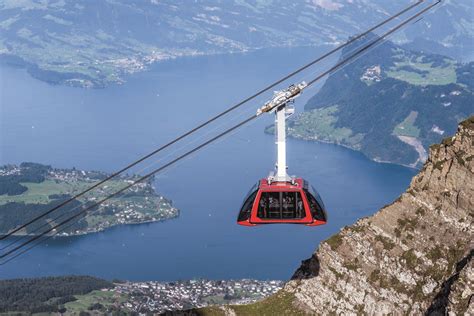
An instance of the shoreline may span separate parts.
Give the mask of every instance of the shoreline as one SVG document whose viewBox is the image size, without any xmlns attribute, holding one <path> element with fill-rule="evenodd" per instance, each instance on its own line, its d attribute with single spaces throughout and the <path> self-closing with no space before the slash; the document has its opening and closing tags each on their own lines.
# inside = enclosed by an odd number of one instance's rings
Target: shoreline
<svg viewBox="0 0 474 316">
<path fill-rule="evenodd" d="M 77 233 L 65 235 L 59 234 L 56 235 L 52 234 L 48 234 L 44 236 L 51 236 L 54 238 L 60 238 L 77 237 L 89 235 L 104 232 L 112 228 L 123 226 L 129 226 L 147 224 L 159 223 L 179 218 L 180 212 L 178 208 L 176 216 L 171 217 L 163 219 L 149 220 L 141 222 L 121 223 L 115 224 L 105 228 L 99 230 L 86 232 Z M 37 234 L 15 234 L 11 237 L 23 238 L 21 237 L 31 237 L 40 236 Z M 0 234 L 0 238 L 6 236 L 6 234 Z"/>
<path fill-rule="evenodd" d="M 327 140 L 316 139 L 306 138 L 295 137 L 287 134 L 287 137 L 296 140 L 312 143 L 312 142 L 317 143 L 329 144 L 331 145 L 338 146 L 357 152 L 362 154 L 363 156 L 371 161 L 382 164 L 388 164 L 405 167 L 412 170 L 420 170 L 420 168 L 417 168 L 411 164 L 409 165 L 397 163 L 396 162 L 379 160 L 375 158 L 370 157 L 367 155 L 362 151 L 358 149 L 345 144 L 334 142 Z M 272 133 L 265 132 L 265 133 L 270 134 Z"/>
<path fill-rule="evenodd" d="M 75 209 L 80 205 L 96 201 L 134 181 L 137 175 L 124 175 L 115 179 L 109 179 L 108 183 L 93 191 L 82 199 L 70 199 L 72 194 L 92 185 L 110 174 L 101 171 L 53 168 L 49 165 L 23 162 L 18 165 L 12 164 L 0 166 L 0 179 L 5 180 L 14 190 L 0 192 L 0 211 L 5 212 L 5 222 L 1 228 L 0 236 L 6 236 L 17 227 L 15 220 L 25 208 L 25 215 L 31 217 L 28 212 L 34 214 L 44 208 L 51 208 L 59 202 L 76 203 L 69 206 L 73 210 L 63 212 L 55 217 L 48 216 L 42 226 L 26 228 L 25 227 L 11 235 L 19 238 L 40 236 L 44 233 L 46 237 L 63 237 L 78 236 L 101 232 L 113 227 L 121 225 L 134 225 L 166 221 L 180 217 L 180 210 L 172 205 L 172 201 L 159 194 L 150 179 L 131 188 L 129 192 L 130 196 L 114 199 L 96 209 L 85 212 L 75 221 L 68 226 L 58 226 L 58 219 L 63 216 L 72 216 Z"/>
<path fill-rule="evenodd" d="M 232 55 L 241 55 L 250 54 L 269 49 L 290 49 L 324 47 L 332 47 L 337 44 L 324 43 L 317 45 L 307 45 L 291 46 L 293 45 L 247 48 L 234 51 L 212 51 L 208 52 L 194 51 L 187 53 L 163 56 L 159 58 L 153 58 L 149 55 L 141 57 L 140 61 L 141 65 L 140 69 L 128 70 L 125 68 L 117 68 L 116 73 L 116 80 L 109 81 L 107 80 L 101 80 L 79 72 L 60 72 L 42 69 L 36 64 L 29 62 L 18 56 L 6 54 L 0 54 L 0 65 L 4 64 L 10 67 L 18 68 L 26 70 L 31 77 L 51 85 L 61 85 L 71 87 L 89 89 L 104 89 L 111 86 L 117 86 L 125 84 L 129 76 L 149 71 L 158 64 L 164 62 L 169 62 L 180 59 Z M 137 58 L 130 56 L 131 60 Z"/>
</svg>

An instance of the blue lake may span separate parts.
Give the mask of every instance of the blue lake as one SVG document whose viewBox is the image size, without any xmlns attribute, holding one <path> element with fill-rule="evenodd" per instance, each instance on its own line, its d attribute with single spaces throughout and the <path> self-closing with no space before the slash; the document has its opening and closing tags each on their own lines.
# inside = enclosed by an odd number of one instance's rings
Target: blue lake
<svg viewBox="0 0 474 316">
<path fill-rule="evenodd" d="M 395 199 L 408 185 L 415 171 L 399 166 L 372 162 L 359 153 L 335 145 L 314 143 L 290 139 L 288 143 L 289 173 L 303 176 L 317 188 L 328 209 L 329 223 L 321 227 L 278 225 L 249 228 L 236 225 L 236 216 L 243 198 L 251 186 L 260 178 L 265 177 L 274 166 L 275 152 L 274 137 L 263 133 L 265 126 L 273 123 L 273 117 L 268 115 L 194 155 L 156 177 L 156 189 L 172 200 L 181 211 L 179 219 L 158 223 L 116 227 L 100 233 L 83 236 L 50 240 L 8 264 L 0 268 L 0 278 L 8 278 L 71 274 L 89 274 L 110 279 L 115 278 L 135 280 L 170 280 L 196 278 L 227 279 L 233 278 L 288 279 L 303 259 L 309 257 L 321 241 L 360 218 L 371 215 L 379 208 Z M 249 95 L 327 49 L 322 48 L 264 50 L 248 54 L 186 58 L 155 64 L 150 71 L 129 76 L 125 85 L 92 90 L 49 85 L 30 77 L 25 70 L 2 65 L 0 69 L 0 164 L 32 161 L 62 167 L 114 171 Z M 222 122 L 167 151 L 133 171 L 142 173 L 148 171 L 198 143 L 206 136 L 213 135 L 239 119 L 250 115 L 272 95 L 266 94 L 245 106 L 233 116 L 225 117 Z M 297 100 L 297 109 L 301 111 L 305 101 L 317 91 L 317 85 Z M 312 77 L 324 67 L 317 67 L 284 85 Z"/>
</svg>

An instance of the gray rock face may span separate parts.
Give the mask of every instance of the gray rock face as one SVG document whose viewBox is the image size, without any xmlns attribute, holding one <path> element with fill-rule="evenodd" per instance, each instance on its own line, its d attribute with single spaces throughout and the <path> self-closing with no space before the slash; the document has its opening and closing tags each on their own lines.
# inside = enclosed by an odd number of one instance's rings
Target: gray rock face
<svg viewBox="0 0 474 316">
<path fill-rule="evenodd" d="M 454 284 L 448 297 L 448 302 L 447 309 L 450 315 L 455 315 L 455 311 L 462 312 L 468 315 L 474 315 L 474 304 L 472 304 L 473 295 L 474 291 L 474 263 L 470 259 L 467 264 L 458 274 L 457 282 Z"/>
<path fill-rule="evenodd" d="M 373 216 L 362 219 L 321 244 L 312 257 L 304 262 L 283 290 L 295 296 L 294 306 L 311 314 L 363 314 L 378 315 L 391 313 L 417 315 L 425 313 L 436 315 L 446 314 L 459 315 L 473 313 L 474 273 L 472 259 L 474 240 L 473 216 L 474 212 L 474 116 L 460 124 L 457 133 L 440 144 L 431 146 L 429 157 L 419 174 L 414 177 L 407 191 L 393 203 L 383 208 Z"/>
</svg>

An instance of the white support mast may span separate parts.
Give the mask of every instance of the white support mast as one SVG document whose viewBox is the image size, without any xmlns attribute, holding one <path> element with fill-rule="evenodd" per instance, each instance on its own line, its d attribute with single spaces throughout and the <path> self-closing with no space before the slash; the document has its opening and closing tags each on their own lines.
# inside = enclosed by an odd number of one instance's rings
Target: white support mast
<svg viewBox="0 0 474 316">
<path fill-rule="evenodd" d="M 269 183 L 275 181 L 282 182 L 289 182 L 293 179 L 287 174 L 286 151 L 286 119 L 294 113 L 294 108 L 291 104 L 293 103 L 295 98 L 299 96 L 304 88 L 308 85 L 304 81 L 297 85 L 292 85 L 288 88 L 284 90 L 275 92 L 272 100 L 269 101 L 257 111 L 257 116 L 265 112 L 275 112 L 275 132 L 277 148 L 277 154 L 276 173 L 271 173 L 268 178 Z"/>
<path fill-rule="evenodd" d="M 291 179 L 287 173 L 286 152 L 286 118 L 295 112 L 293 107 L 287 107 L 286 104 L 276 109 L 275 114 L 275 132 L 277 149 L 277 153 L 276 174 L 274 177 L 274 181 L 291 181 Z"/>
</svg>

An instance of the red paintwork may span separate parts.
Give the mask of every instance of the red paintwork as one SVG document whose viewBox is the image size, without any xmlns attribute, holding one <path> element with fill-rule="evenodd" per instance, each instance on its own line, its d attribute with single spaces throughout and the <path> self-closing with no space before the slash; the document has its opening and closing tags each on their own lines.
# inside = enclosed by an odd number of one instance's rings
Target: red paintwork
<svg viewBox="0 0 474 316">
<path fill-rule="evenodd" d="M 326 224 L 326 221 L 324 221 L 313 219 L 310 209 L 308 199 L 303 188 L 304 184 L 304 180 L 300 178 L 295 179 L 295 184 L 288 182 L 273 182 L 269 185 L 267 179 L 261 179 L 259 185 L 258 192 L 252 206 L 250 217 L 248 220 L 238 221 L 238 225 L 249 226 L 254 226 L 262 224 L 275 224 L 279 223 L 288 224 L 303 224 L 309 226 L 316 226 Z M 305 212 L 305 217 L 298 219 L 262 219 L 257 216 L 260 198 L 261 198 L 262 192 L 299 192 L 302 198 Z"/>
</svg>

